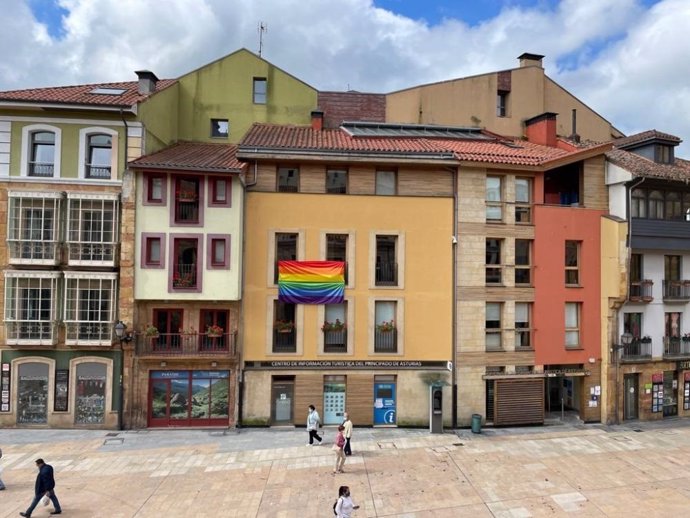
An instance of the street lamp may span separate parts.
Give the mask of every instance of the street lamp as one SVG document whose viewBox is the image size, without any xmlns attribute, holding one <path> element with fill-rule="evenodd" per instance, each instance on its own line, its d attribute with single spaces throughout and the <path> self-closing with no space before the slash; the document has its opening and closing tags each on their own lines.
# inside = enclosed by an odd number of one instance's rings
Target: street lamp
<svg viewBox="0 0 690 518">
<path fill-rule="evenodd" d="M 122 347 L 123 342 L 130 342 L 132 339 L 132 334 L 126 332 L 127 326 L 120 320 L 115 324 L 114 328 L 115 334 L 119 341 L 121 353 L 120 366 L 120 398 L 118 415 L 119 427 L 120 431 L 124 429 L 123 417 L 124 397 L 124 385 L 123 381 L 124 373 L 124 351 Z"/>
<path fill-rule="evenodd" d="M 632 342 L 634 338 L 632 334 L 628 332 L 624 332 L 620 338 L 621 344 L 613 344 L 611 350 L 612 351 L 616 367 L 615 376 L 615 423 L 619 425 L 619 368 L 620 360 L 619 351 L 629 346 Z"/>
</svg>

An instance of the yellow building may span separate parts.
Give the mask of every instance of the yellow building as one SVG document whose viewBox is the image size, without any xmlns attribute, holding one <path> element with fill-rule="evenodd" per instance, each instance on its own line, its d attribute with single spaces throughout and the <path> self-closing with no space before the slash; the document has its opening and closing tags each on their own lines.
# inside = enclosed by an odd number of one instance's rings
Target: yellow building
<svg viewBox="0 0 690 518">
<path fill-rule="evenodd" d="M 453 182 L 455 167 L 454 155 L 403 139 L 361 139 L 350 136 L 357 128 L 322 130 L 316 113 L 314 128 L 255 125 L 239 146 L 238 157 L 248 162 L 245 232 L 245 285 L 243 301 L 243 392 L 241 420 L 244 425 L 303 424 L 309 403 L 316 406 L 326 424 L 339 424 L 346 409 L 356 425 L 428 425 L 430 384 L 449 384 L 452 353 Z M 343 261 L 346 266 L 344 302 L 335 304 L 289 304 L 279 300 L 277 269 L 280 260 L 315 261 Z M 450 425 L 450 389 L 445 388 L 445 425 Z M 390 138 L 384 126 L 368 125 L 366 130 Z"/>
</svg>

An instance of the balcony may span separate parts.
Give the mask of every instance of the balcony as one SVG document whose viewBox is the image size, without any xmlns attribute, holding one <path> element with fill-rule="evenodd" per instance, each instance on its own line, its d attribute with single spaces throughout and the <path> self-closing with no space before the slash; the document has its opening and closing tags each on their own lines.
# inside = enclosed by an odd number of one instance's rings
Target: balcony
<svg viewBox="0 0 690 518">
<path fill-rule="evenodd" d="M 621 351 L 621 361 L 633 361 L 648 360 L 652 358 L 652 342 L 645 339 L 634 338 L 630 344 L 624 345 Z"/>
<path fill-rule="evenodd" d="M 294 328 L 289 329 L 273 329 L 273 342 L 272 353 L 296 353 L 296 332 Z"/>
<path fill-rule="evenodd" d="M 629 287 L 629 302 L 641 302 L 648 303 L 653 300 L 652 291 L 654 281 L 646 279 L 647 280 L 631 281 Z"/>
<path fill-rule="evenodd" d="M 65 341 L 66 345 L 75 346 L 111 346 L 113 341 L 113 326 L 111 322 L 65 322 Z"/>
<path fill-rule="evenodd" d="M 54 173 L 54 163 L 49 163 L 29 162 L 29 168 L 28 175 L 32 177 L 53 177 Z"/>
<path fill-rule="evenodd" d="M 197 273 L 196 264 L 193 263 L 189 264 L 178 264 L 175 268 L 175 272 L 173 276 L 172 284 L 173 288 L 180 289 L 193 289 L 197 288 Z"/>
<path fill-rule="evenodd" d="M 690 301 L 690 281 L 686 280 L 663 280 L 663 297 L 664 301 Z"/>
<path fill-rule="evenodd" d="M 670 359 L 683 358 L 690 358 L 690 338 L 680 337 L 664 337 L 664 358 Z"/>
<path fill-rule="evenodd" d="M 86 164 L 86 177 L 92 179 L 102 179 L 109 180 L 111 177 L 111 168 L 108 166 L 102 166 Z"/>
<path fill-rule="evenodd" d="M 379 262 L 376 264 L 375 285 L 378 286 L 397 286 L 398 283 L 397 278 L 397 263 L 393 262 Z"/>
<path fill-rule="evenodd" d="M 156 336 L 136 335 L 136 351 L 139 356 L 166 357 L 172 356 L 177 357 L 201 357 L 208 356 L 217 357 L 221 356 L 231 358 L 236 356 L 236 332 L 217 335 L 212 335 L 205 333 L 162 333 Z"/>
<path fill-rule="evenodd" d="M 347 331 L 343 329 L 344 330 L 329 330 L 323 331 L 324 335 L 324 352 L 329 353 L 347 353 Z"/>
<path fill-rule="evenodd" d="M 56 241 L 37 241 L 8 239 L 9 259 L 9 264 L 26 265 L 56 265 L 60 262 L 59 243 Z"/>
<path fill-rule="evenodd" d="M 116 262 L 118 254 L 118 243 L 79 242 L 66 242 L 68 253 L 68 264 L 71 266 L 104 266 L 109 267 L 116 266 Z"/>
<path fill-rule="evenodd" d="M 375 331 L 374 350 L 375 353 L 398 353 L 397 344 L 397 328 L 389 331 L 383 331 L 377 330 Z"/>
<path fill-rule="evenodd" d="M 56 346 L 58 335 L 56 325 L 51 321 L 36 321 L 21 320 L 17 321 L 5 321 L 6 339 L 6 344 L 16 346 Z"/>
<path fill-rule="evenodd" d="M 198 200 L 181 199 L 177 199 L 175 206 L 175 223 L 183 223 L 194 224 L 199 223 L 199 204 Z"/>
</svg>

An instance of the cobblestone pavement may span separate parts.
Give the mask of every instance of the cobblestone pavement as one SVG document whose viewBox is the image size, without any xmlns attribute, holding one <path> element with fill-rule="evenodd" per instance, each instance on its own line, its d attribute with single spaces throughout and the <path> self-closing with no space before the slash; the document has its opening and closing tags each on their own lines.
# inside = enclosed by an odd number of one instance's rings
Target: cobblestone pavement
<svg viewBox="0 0 690 518">
<path fill-rule="evenodd" d="M 323 446 L 306 447 L 307 432 L 294 429 L 246 430 L 155 430 L 119 432 L 62 430 L 0 430 L 0 444 L 4 452 L 2 477 L 8 489 L 0 492 L 0 518 L 17 516 L 31 500 L 36 472 L 33 461 L 40 456 L 55 467 L 57 484 L 56 491 L 67 517 L 330 517 L 339 485 L 349 485 L 356 503 L 362 505 L 354 517 L 541 517 L 545 516 L 626 517 L 685 516 L 690 509 L 690 421 L 676 420 L 669 423 L 611 427 L 592 425 L 493 430 L 473 434 L 467 430 L 434 435 L 422 430 L 380 429 L 354 429 L 353 454 L 347 461 L 344 474 L 333 475 L 334 454 L 330 447 L 335 431 L 327 429 Z M 36 508 L 33 517 L 48 516 L 50 506 Z"/>
</svg>

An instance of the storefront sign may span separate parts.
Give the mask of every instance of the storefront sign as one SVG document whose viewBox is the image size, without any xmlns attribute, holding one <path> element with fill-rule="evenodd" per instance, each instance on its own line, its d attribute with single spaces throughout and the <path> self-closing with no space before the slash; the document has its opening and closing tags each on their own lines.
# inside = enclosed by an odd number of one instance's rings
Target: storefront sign
<svg viewBox="0 0 690 518">
<path fill-rule="evenodd" d="M 2 371 L 0 377 L 0 412 L 10 412 L 10 363 L 2 363 Z"/>
<path fill-rule="evenodd" d="M 677 362 L 677 369 L 680 370 L 690 370 L 690 361 L 681 361 Z"/>
<path fill-rule="evenodd" d="M 68 411 L 68 391 L 69 369 L 56 369 L 55 374 L 55 380 L 54 411 Z"/>
<path fill-rule="evenodd" d="M 592 373 L 588 370 L 577 368 L 566 368 L 564 369 L 545 369 L 543 374 L 547 377 L 570 376 L 588 376 Z"/>
<path fill-rule="evenodd" d="M 663 373 L 652 374 L 652 382 L 655 383 L 663 383 Z"/>
<path fill-rule="evenodd" d="M 446 370 L 448 365 L 447 361 L 406 361 L 403 360 L 399 361 L 267 361 L 245 362 L 245 369 L 357 369 L 439 369 Z"/>
</svg>

